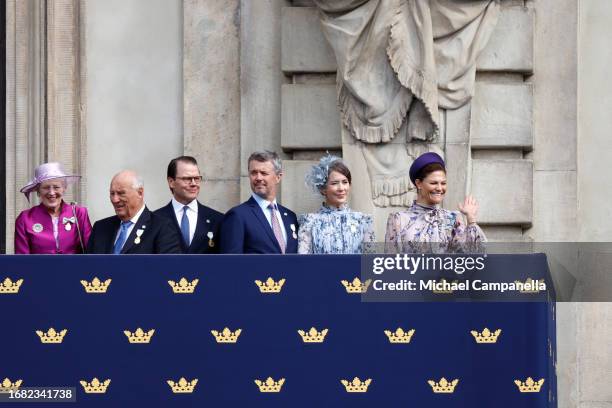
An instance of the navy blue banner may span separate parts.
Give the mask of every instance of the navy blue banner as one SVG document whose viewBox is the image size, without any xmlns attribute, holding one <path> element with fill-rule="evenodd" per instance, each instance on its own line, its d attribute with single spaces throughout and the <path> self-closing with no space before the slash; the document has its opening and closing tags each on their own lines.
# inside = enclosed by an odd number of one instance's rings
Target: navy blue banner
<svg viewBox="0 0 612 408">
<path fill-rule="evenodd" d="M 361 275 L 360 256 L 91 256 L 0 256 L 0 308 L 3 318 L 0 339 L 0 383 L 6 392 L 19 388 L 76 388 L 76 403 L 65 402 L 63 406 L 112 407 L 158 406 L 303 407 L 369 407 L 378 406 L 459 407 L 556 407 L 554 304 L 543 302 L 474 303 L 470 302 L 363 302 L 361 293 L 349 293 L 343 281 L 352 282 Z M 490 255 L 486 267 L 500 274 L 504 265 L 529 265 L 547 269 L 542 255 Z"/>
</svg>

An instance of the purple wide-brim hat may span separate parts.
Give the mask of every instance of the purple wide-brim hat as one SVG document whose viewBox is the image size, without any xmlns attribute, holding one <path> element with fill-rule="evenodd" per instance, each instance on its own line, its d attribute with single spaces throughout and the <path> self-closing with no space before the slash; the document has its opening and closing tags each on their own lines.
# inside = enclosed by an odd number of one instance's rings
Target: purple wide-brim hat
<svg viewBox="0 0 612 408">
<path fill-rule="evenodd" d="M 60 164 L 56 162 L 51 162 L 42 164 L 35 169 L 35 177 L 27 183 L 20 191 L 25 194 L 29 202 L 29 194 L 36 189 L 42 182 L 53 179 L 62 178 L 66 180 L 66 182 L 75 182 L 81 177 L 77 175 L 72 175 L 65 173 Z"/>
<path fill-rule="evenodd" d="M 445 169 L 445 163 L 443 159 L 437 154 L 433 152 L 428 152 L 421 155 L 415 159 L 410 168 L 409 172 L 409 176 L 413 184 L 414 184 L 417 176 L 420 171 L 426 166 L 433 163 L 438 163 Z"/>
</svg>

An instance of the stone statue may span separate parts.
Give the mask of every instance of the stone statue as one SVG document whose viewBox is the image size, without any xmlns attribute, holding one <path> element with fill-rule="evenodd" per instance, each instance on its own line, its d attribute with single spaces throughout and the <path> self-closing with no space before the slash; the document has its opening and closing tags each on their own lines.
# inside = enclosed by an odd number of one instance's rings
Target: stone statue
<svg viewBox="0 0 612 408">
<path fill-rule="evenodd" d="M 408 170 L 414 158 L 425 151 L 434 150 L 443 155 L 442 147 L 436 145 L 441 127 L 439 109 L 456 109 L 467 103 L 473 95 L 477 57 L 484 48 L 495 26 L 499 10 L 499 0 L 313 0 L 320 12 L 323 31 L 335 54 L 338 68 L 337 75 L 338 100 L 343 128 L 343 148 L 345 159 L 349 164 L 365 160 L 371 188 L 371 202 L 376 208 L 411 205 L 412 196 Z M 347 157 L 347 150 L 351 150 L 357 157 Z M 353 206 L 368 211 L 363 205 Z"/>
</svg>

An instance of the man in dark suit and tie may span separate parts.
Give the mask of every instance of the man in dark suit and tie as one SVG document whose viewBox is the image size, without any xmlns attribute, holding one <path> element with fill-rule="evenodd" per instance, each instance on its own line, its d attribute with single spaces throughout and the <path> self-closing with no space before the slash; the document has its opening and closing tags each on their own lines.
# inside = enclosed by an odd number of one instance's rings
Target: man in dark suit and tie
<svg viewBox="0 0 612 408">
<path fill-rule="evenodd" d="M 110 191 L 110 199 L 115 211 L 116 215 L 98 221 L 94 224 L 87 248 L 87 253 L 98 254 L 150 254 L 181 253 L 179 234 L 166 218 L 154 214 L 146 208 L 144 201 L 144 188 L 142 179 L 133 171 L 125 170 L 114 176 L 111 182 Z"/>
<path fill-rule="evenodd" d="M 297 253 L 297 218 L 294 212 L 277 204 L 276 199 L 277 189 L 282 177 L 282 162 L 275 152 L 264 151 L 252 153 L 248 160 L 248 169 L 252 195 L 249 200 L 233 208 L 227 213 L 221 226 L 220 239 L 220 249 L 222 253 L 249 253 L 268 254 Z"/>
<path fill-rule="evenodd" d="M 154 212 L 157 215 L 163 216 L 170 220 L 175 229 L 182 237 L 181 246 L 183 253 L 196 254 L 218 253 L 217 235 L 223 214 L 199 203 L 197 199 L 200 189 L 202 179 L 196 159 L 190 156 L 180 156 L 170 161 L 167 171 L 167 181 L 173 197 L 170 203 Z"/>
</svg>

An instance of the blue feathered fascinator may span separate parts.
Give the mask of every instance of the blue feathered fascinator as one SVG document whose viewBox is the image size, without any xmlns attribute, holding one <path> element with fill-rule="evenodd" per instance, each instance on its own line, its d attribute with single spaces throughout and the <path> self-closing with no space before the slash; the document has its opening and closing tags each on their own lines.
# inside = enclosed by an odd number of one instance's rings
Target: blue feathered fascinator
<svg viewBox="0 0 612 408">
<path fill-rule="evenodd" d="M 320 190 L 326 185 L 328 179 L 329 173 L 329 169 L 332 164 L 338 161 L 342 161 L 342 159 L 336 156 L 330 155 L 329 153 L 320 159 L 319 163 L 311 167 L 310 171 L 306 174 L 305 179 L 306 185 L 312 189 L 315 192 L 320 194 Z"/>
</svg>

